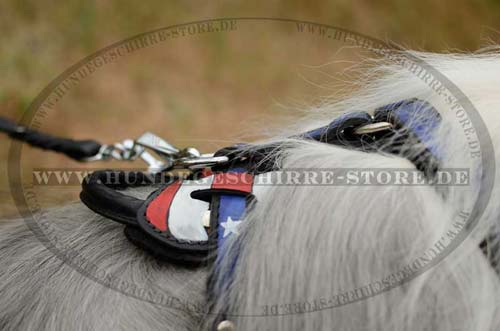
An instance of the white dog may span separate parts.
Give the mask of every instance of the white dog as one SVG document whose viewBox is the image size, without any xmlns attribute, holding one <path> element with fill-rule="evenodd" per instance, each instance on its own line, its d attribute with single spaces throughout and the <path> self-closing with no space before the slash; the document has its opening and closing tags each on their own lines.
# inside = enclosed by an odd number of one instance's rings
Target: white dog
<svg viewBox="0 0 500 331">
<path fill-rule="evenodd" d="M 104 270 L 140 287 L 150 284 L 185 303 L 213 302 L 216 312 L 220 307 L 231 306 L 230 321 L 240 330 L 500 330 L 500 281 L 497 273 L 494 235 L 500 218 L 500 182 L 486 172 L 478 175 L 480 165 L 469 157 L 467 140 L 460 125 L 446 104 L 422 78 L 400 66 L 381 61 L 370 68 L 362 89 L 350 97 L 314 112 L 288 133 L 295 134 L 327 123 L 340 113 L 372 109 L 405 99 L 418 98 L 428 101 L 441 113 L 443 123 L 435 142 L 441 146 L 444 167 L 470 168 L 471 180 L 468 187 L 447 187 L 444 191 L 430 186 L 395 185 L 363 186 L 307 185 L 267 187 L 262 198 L 247 215 L 236 242 L 240 246 L 238 262 L 232 271 L 234 279 L 226 296 L 207 298 L 206 282 L 212 271 L 210 267 L 186 268 L 159 261 L 132 245 L 123 235 L 123 227 L 96 214 L 80 203 L 47 210 L 45 215 L 59 232 L 60 245 L 69 247 Z M 0 328 L 5 330 L 191 330 L 211 328 L 216 315 L 200 313 L 191 309 L 153 304 L 108 288 L 89 278 L 50 252 L 20 220 L 0 222 Z M 480 113 L 496 150 L 500 148 L 500 55 L 495 50 L 477 55 L 429 54 L 415 53 L 457 86 Z M 432 268 L 394 288 L 345 305 L 321 306 L 321 300 L 338 299 L 397 272 L 431 247 L 453 224 L 456 211 L 473 200 L 482 185 L 493 182 L 493 192 L 479 222 L 463 242 Z M 368 153 L 312 141 L 288 140 L 288 148 L 279 155 L 284 168 L 354 168 L 415 169 L 407 159 L 382 153 Z M 485 251 L 480 246 L 486 237 L 491 238 Z M 309 309 L 318 304 L 325 309 Z M 497 159 L 495 152 L 487 158 Z"/>
</svg>

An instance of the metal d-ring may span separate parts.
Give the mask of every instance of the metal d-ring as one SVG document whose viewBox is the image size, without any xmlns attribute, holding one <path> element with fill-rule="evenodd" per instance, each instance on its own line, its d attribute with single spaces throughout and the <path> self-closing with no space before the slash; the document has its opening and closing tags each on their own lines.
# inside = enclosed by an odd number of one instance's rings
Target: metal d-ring
<svg viewBox="0 0 500 331">
<path fill-rule="evenodd" d="M 392 124 L 388 122 L 375 122 L 377 123 L 372 123 L 363 125 L 359 127 L 354 130 L 354 133 L 359 135 L 366 134 L 370 134 L 379 132 L 389 130 L 393 128 Z"/>
</svg>

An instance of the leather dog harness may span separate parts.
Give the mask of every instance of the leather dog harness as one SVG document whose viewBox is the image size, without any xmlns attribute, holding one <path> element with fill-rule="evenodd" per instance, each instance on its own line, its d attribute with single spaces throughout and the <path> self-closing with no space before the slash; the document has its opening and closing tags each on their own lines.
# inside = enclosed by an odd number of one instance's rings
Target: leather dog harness
<svg viewBox="0 0 500 331">
<path fill-rule="evenodd" d="M 188 176 L 182 178 L 162 171 L 151 176 L 141 172 L 97 171 L 83 182 L 83 189 L 80 196 L 83 203 L 99 214 L 126 225 L 124 234 L 131 242 L 159 258 L 178 264 L 199 265 L 205 263 L 214 263 L 213 272 L 208 285 L 209 297 L 215 298 L 225 295 L 233 278 L 232 272 L 221 276 L 219 266 L 227 254 L 228 240 L 238 235 L 241 223 L 245 222 L 245 215 L 261 198 L 265 187 L 254 184 L 264 177 L 282 170 L 274 157 L 277 151 L 288 146 L 271 143 L 257 146 L 237 145 L 221 149 L 208 159 L 209 164 L 197 163 L 193 156 L 191 164 L 196 164 Z M 435 175 L 439 165 L 439 152 L 432 143 L 433 135 L 440 122 L 440 115 L 429 103 L 416 99 L 410 99 L 376 109 L 373 116 L 364 112 L 343 114 L 328 125 L 291 138 L 310 140 L 368 152 L 384 152 L 408 158 L 428 179 Z M 150 185 L 159 181 L 164 183 L 144 200 L 126 195 L 118 191 L 134 186 Z M 227 318 L 228 306 L 217 315 L 216 325 Z M 231 254 L 235 257 L 232 265 L 237 264 L 237 254 Z M 218 278 L 223 280 L 220 286 L 214 280 Z M 174 159 L 170 164 L 176 164 Z"/>
<path fill-rule="evenodd" d="M 96 212 L 108 218 L 127 225 L 127 238 L 157 256 L 176 263 L 187 264 L 198 264 L 216 259 L 216 248 L 221 248 L 226 239 L 235 233 L 248 208 L 259 200 L 264 188 L 253 183 L 270 173 L 281 170 L 271 153 L 286 147 L 275 144 L 254 146 L 238 145 L 220 149 L 213 157 L 226 157 L 227 162 L 195 170 L 183 178 L 159 173 L 151 176 L 141 172 L 126 172 L 114 170 L 96 171 L 83 181 L 83 189 L 80 196 L 83 203 Z M 305 133 L 294 138 L 313 140 L 368 152 L 381 151 L 406 157 L 414 163 L 415 167 L 430 178 L 438 168 L 438 154 L 431 142 L 432 134 L 439 124 L 440 118 L 436 110 L 426 102 L 413 99 L 376 109 L 374 116 L 364 113 L 351 113 L 341 116 L 328 125 Z M 143 200 L 123 194 L 119 191 L 134 186 L 150 185 L 156 182 L 163 182 L 160 187 Z M 356 128 L 379 123 L 390 123 L 390 129 L 360 134 L 354 132 Z"/>
</svg>

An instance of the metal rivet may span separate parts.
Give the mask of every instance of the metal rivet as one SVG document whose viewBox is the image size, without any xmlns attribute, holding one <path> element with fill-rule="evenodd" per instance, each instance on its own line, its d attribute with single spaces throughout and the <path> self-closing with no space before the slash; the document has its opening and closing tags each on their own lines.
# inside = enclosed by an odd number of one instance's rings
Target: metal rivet
<svg viewBox="0 0 500 331">
<path fill-rule="evenodd" d="M 236 329 L 235 324 L 232 322 L 228 320 L 223 320 L 225 321 L 220 322 L 217 327 L 217 331 L 235 331 Z"/>
<path fill-rule="evenodd" d="M 202 225 L 206 228 L 210 228 L 210 224 L 211 212 L 210 210 L 206 210 L 202 218 Z"/>
</svg>

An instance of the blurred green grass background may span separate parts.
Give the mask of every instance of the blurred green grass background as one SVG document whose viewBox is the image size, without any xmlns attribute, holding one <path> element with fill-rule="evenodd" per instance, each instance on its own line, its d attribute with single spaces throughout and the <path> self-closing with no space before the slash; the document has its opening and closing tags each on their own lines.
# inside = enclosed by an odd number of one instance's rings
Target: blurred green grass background
<svg viewBox="0 0 500 331">
<path fill-rule="evenodd" d="M 144 131 L 153 131 L 181 146 L 193 145 L 207 152 L 242 139 L 258 138 L 265 125 L 287 124 L 283 110 L 298 109 L 308 106 L 308 101 L 335 91 L 323 88 L 329 78 L 346 68 L 338 63 L 328 67 L 303 68 L 309 65 L 319 66 L 330 61 L 340 45 L 325 45 L 291 37 L 289 31 L 270 26 L 254 31 L 240 31 L 229 36 L 214 34 L 173 41 L 143 50 L 101 70 L 70 92 L 44 122 L 43 131 L 75 138 L 93 138 L 107 143 L 139 136 Z M 320 2 L 300 1 L 234 2 L 230 1 L 204 2 L 183 1 L 173 2 L 154 0 L 144 2 L 111 0 L 107 1 L 2 0 L 0 6 L 0 110 L 3 116 L 18 120 L 34 97 L 56 76 L 82 58 L 112 43 L 143 32 L 175 24 L 210 18 L 250 16 L 291 18 L 339 26 L 381 39 L 391 40 L 407 48 L 436 52 L 451 51 L 475 51 L 482 46 L 498 42 L 500 23 L 500 0 L 424 0 L 420 1 L 394 0 L 341 0 Z M 28 174 L 33 167 L 78 167 L 82 166 L 61 156 L 26 148 L 23 152 L 23 168 Z M 11 215 L 16 211 L 8 188 L 7 169 L 9 141 L 3 135 L 0 139 L 0 215 Z M 63 188 L 44 188 L 40 195 L 46 206 L 77 199 L 79 187 Z M 338 60 L 356 58 L 349 52 Z M 350 83 L 344 78 L 338 88 Z M 328 73 L 321 77 L 320 71 Z"/>
</svg>

